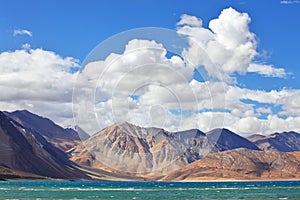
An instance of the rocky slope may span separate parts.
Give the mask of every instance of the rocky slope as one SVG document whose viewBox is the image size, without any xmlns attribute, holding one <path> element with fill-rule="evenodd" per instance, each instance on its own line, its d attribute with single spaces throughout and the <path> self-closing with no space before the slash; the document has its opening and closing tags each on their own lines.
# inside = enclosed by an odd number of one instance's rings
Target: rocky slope
<svg viewBox="0 0 300 200">
<path fill-rule="evenodd" d="M 292 131 L 292 132 L 275 133 L 270 135 L 265 136 L 261 135 L 254 135 L 247 138 L 263 150 L 271 150 L 283 152 L 289 152 L 300 151 L 300 134 Z"/>
<path fill-rule="evenodd" d="M 83 143 L 84 144 L 78 146 L 71 151 L 72 158 L 70 159 L 76 162 L 100 169 L 117 172 L 117 171 L 136 174 L 137 173 L 145 173 L 164 170 L 164 168 L 169 168 L 171 163 L 174 164 L 170 167 L 176 169 L 186 165 L 187 161 L 183 158 L 180 157 L 182 152 L 176 149 L 177 145 L 170 141 L 170 138 L 174 138 L 174 135 L 161 129 L 153 128 L 143 128 L 126 123 L 119 123 L 105 129 L 94 135 Z"/>
<path fill-rule="evenodd" d="M 0 112 L 0 164 L 12 170 L 17 170 L 45 177 L 69 179 L 74 179 L 89 178 L 83 172 L 78 169 L 77 165 L 70 161 L 65 153 L 48 142 L 39 133 L 27 128 L 10 118 L 2 112 Z"/>
<path fill-rule="evenodd" d="M 56 124 L 52 121 L 50 119 L 39 116 L 30 112 L 26 110 L 20 110 L 14 112 L 8 113 L 10 112 L 5 112 L 6 115 L 16 121 L 24 127 L 30 130 L 38 133 L 43 136 L 46 140 L 62 150 L 65 151 L 81 143 L 81 141 L 86 139 L 90 136 L 82 131 L 80 131 L 80 136 L 75 130 L 68 128 L 65 129 Z"/>
<path fill-rule="evenodd" d="M 154 128 L 144 128 L 130 124 L 125 122 L 116 124 L 109 127 L 94 135 L 83 143 L 70 151 L 72 155 L 71 160 L 77 163 L 100 169 L 132 173 L 143 174 L 151 172 L 157 176 L 166 174 L 173 170 L 179 169 L 186 165 L 202 158 L 212 152 L 216 152 L 238 148 L 247 148 L 259 151 L 258 147 L 246 139 L 239 136 L 228 130 L 217 129 L 206 134 L 196 129 L 179 132 L 169 132 L 162 129 Z"/>
<path fill-rule="evenodd" d="M 300 179 L 300 163 L 299 154 L 270 151 L 258 151 L 240 148 L 217 153 L 209 155 L 184 167 L 181 169 L 171 173 L 162 180 L 167 181 L 188 181 L 211 180 L 229 180 L 227 179 L 236 180 L 254 180 L 258 179 L 262 180 L 266 179 Z"/>
<path fill-rule="evenodd" d="M 215 152 L 223 151 L 228 150 L 239 148 L 245 148 L 253 150 L 260 150 L 257 146 L 247 139 L 242 137 L 227 129 L 215 129 L 206 133 L 210 141 L 215 144 L 214 151 Z"/>
<path fill-rule="evenodd" d="M 12 169 L 2 164 L 0 164 L 0 181 L 2 181 L 14 179 L 30 179 L 28 180 L 35 179 L 45 179 L 46 177 L 39 176 L 34 174 L 27 173 L 22 171 Z"/>
</svg>

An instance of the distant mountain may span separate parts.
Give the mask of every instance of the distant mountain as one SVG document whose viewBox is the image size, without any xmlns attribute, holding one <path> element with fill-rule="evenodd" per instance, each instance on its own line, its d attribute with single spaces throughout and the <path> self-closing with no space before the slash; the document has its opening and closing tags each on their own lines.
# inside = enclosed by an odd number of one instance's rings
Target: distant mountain
<svg viewBox="0 0 300 200">
<path fill-rule="evenodd" d="M 65 129 L 56 124 L 52 121 L 50 119 L 39 116 L 30 112 L 26 110 L 19 110 L 14 112 L 8 113 L 10 112 L 5 112 L 5 114 L 16 121 L 24 127 L 30 130 L 38 133 L 43 136 L 46 140 L 62 150 L 65 151 L 79 144 L 83 140 L 87 139 L 90 136 L 84 132 L 85 131 L 80 130 L 80 135 L 74 130 L 69 128 Z"/>
<path fill-rule="evenodd" d="M 229 150 L 235 149 L 238 148 L 245 148 L 253 150 L 260 150 L 257 146 L 247 139 L 240 136 L 227 129 L 215 129 L 213 130 L 206 133 L 206 134 L 209 139 L 210 142 L 211 140 L 211 143 L 215 144 L 214 152 Z"/>
<path fill-rule="evenodd" d="M 206 134 L 196 129 L 179 132 L 170 132 L 157 128 L 145 128 L 133 125 L 128 122 L 115 124 L 97 133 L 80 145 L 71 150 L 71 160 L 91 167 L 110 170 L 124 171 L 134 173 L 140 173 L 155 172 L 158 174 L 165 174 L 173 170 L 177 169 L 202 158 L 210 153 L 215 152 L 224 151 L 229 149 L 242 148 L 246 148 L 254 150 L 260 150 L 256 145 L 244 138 L 226 129 L 216 129 Z"/>
<path fill-rule="evenodd" d="M 291 132 L 275 133 L 267 136 L 255 135 L 249 137 L 248 139 L 251 141 L 263 150 L 273 150 L 283 152 L 287 152 L 300 151 L 300 134 L 292 131 Z"/>
<path fill-rule="evenodd" d="M 217 153 L 209 155 L 182 168 L 173 172 L 161 180 L 168 181 L 188 181 L 211 180 L 254 180 L 259 179 L 263 180 L 272 179 L 300 179 L 300 155 L 298 154 L 269 151 L 259 151 L 241 148 Z"/>
<path fill-rule="evenodd" d="M 144 173 L 156 171 L 160 171 L 164 168 L 166 168 L 172 163 L 176 169 L 186 165 L 187 161 L 180 158 L 179 150 L 176 149 L 170 142 L 169 138 L 173 137 L 172 133 L 170 133 L 162 129 L 154 128 L 143 128 L 124 122 L 126 123 L 119 123 L 111 126 L 97 133 L 85 141 L 83 144 L 76 147 L 70 152 L 72 156 L 71 160 L 75 162 L 80 163 L 95 168 L 128 173 Z"/>
<path fill-rule="evenodd" d="M 40 133 L 35 131 L 35 129 L 29 129 L 10 118 L 2 112 L 0 112 L 0 164 L 7 167 L 12 170 L 16 170 L 41 176 L 46 177 L 69 179 L 73 179 L 90 178 L 78 169 L 77 165 L 70 161 L 65 153 L 48 142 L 46 140 Z"/>
</svg>

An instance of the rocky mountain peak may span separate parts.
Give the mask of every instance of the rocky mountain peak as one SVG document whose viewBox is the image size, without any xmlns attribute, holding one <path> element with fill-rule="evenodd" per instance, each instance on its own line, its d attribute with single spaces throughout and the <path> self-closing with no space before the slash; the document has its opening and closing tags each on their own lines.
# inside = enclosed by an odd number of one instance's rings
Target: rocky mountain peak
<svg viewBox="0 0 300 200">
<path fill-rule="evenodd" d="M 94 158 L 94 162 L 88 161 L 92 165 L 99 165 L 99 162 L 106 166 L 122 171 L 124 170 L 135 173 L 140 173 L 158 171 L 163 171 L 167 168 L 178 168 L 201 158 L 212 152 L 217 152 L 229 149 L 244 148 L 259 150 L 256 146 L 246 139 L 226 129 L 217 129 L 206 134 L 197 129 L 193 129 L 179 132 L 170 132 L 163 129 L 152 127 L 145 128 L 126 122 L 117 123 L 97 133 L 83 143 L 83 146 L 74 150 L 72 153 L 74 161 L 87 163 L 81 152 L 89 152 Z"/>
<path fill-rule="evenodd" d="M 239 148 L 245 148 L 255 150 L 260 150 L 257 146 L 247 139 L 242 137 L 239 135 L 227 129 L 215 129 L 206 133 L 211 143 L 215 144 L 216 150 L 218 151 L 222 151 Z"/>
</svg>

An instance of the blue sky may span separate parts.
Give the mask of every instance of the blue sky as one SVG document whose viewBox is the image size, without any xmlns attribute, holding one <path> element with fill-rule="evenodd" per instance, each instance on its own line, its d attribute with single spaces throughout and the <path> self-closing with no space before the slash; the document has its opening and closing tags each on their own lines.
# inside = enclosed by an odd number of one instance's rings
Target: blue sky
<svg viewBox="0 0 300 200">
<path fill-rule="evenodd" d="M 293 0 L 281 1 L 282 0 L 266 1 L 253 0 L 249 1 L 238 0 L 232 1 L 221 1 L 217 0 L 205 1 L 188 0 L 175 2 L 170 0 L 161 1 L 155 0 L 148 1 L 140 0 L 109 1 L 83 0 L 72 1 L 64 0 L 45 0 L 41 1 L 35 0 L 24 1 L 6 0 L 0 0 L 1 4 L 0 11 L 0 53 L 11 52 L 24 48 L 24 44 L 29 44 L 31 49 L 42 49 L 46 51 L 53 52 L 63 58 L 71 57 L 79 60 L 74 62 L 64 59 L 64 63 L 69 66 L 79 64 L 83 61 L 90 52 L 94 48 L 101 42 L 118 33 L 136 28 L 149 27 L 159 27 L 177 30 L 176 23 L 180 21 L 182 14 L 198 17 L 202 19 L 204 28 L 208 28 L 209 22 L 219 16 L 222 10 L 231 7 L 241 13 L 247 13 L 251 19 L 249 26 L 250 31 L 255 34 L 258 42 L 257 49 L 260 55 L 252 61 L 283 69 L 287 75 L 283 77 L 267 77 L 258 73 L 234 74 L 237 80 L 236 87 L 252 90 L 261 90 L 268 92 L 272 90 L 281 91 L 285 88 L 298 91 L 300 71 L 299 65 L 300 39 L 300 27 L 298 23 L 300 16 L 300 1 Z M 59 115 L 48 112 L 41 113 L 59 120 L 67 116 Z M 278 105 L 269 105 L 271 110 L 278 114 Z M 28 102 L 17 106 L 12 106 L 7 109 L 19 108 L 23 105 L 32 104 Z M 257 102 L 256 107 L 265 106 L 265 102 Z M 267 114 L 262 114 L 261 119 L 267 119 Z M 6 104 L 0 108 L 5 109 Z"/>
<path fill-rule="evenodd" d="M 19 48 L 25 43 L 29 43 L 32 48 L 41 48 L 53 51 L 63 56 L 72 56 L 82 61 L 93 48 L 99 43 L 113 35 L 130 29 L 144 27 L 161 27 L 174 29 L 177 22 L 182 14 L 194 15 L 199 17 L 203 20 L 203 24 L 206 28 L 210 20 L 217 17 L 221 10 L 230 6 L 241 12 L 245 12 L 249 14 L 252 20 L 250 27 L 251 31 L 255 33 L 259 39 L 259 45 L 258 50 L 267 52 L 268 57 L 265 61 L 279 67 L 283 67 L 295 77 L 288 80 L 265 80 L 265 86 L 271 85 L 267 88 L 275 87 L 297 87 L 297 78 L 300 74 L 298 65 L 298 58 L 300 50 L 300 41 L 299 37 L 300 33 L 300 26 L 297 26 L 297 20 L 300 19 L 300 3 L 286 4 L 282 4 L 279 0 L 271 1 L 220 1 L 216 0 L 208 1 L 196 1 L 192 0 L 184 1 L 150 1 L 138 0 L 120 1 L 116 0 L 108 1 L 85 1 L 81 0 L 75 1 L 45 1 L 31 0 L 27 1 L 3 0 L 0 9 L 0 51 L 11 51 Z M 33 33 L 33 37 L 22 36 L 14 37 L 12 31 L 16 29 L 28 29 Z M 245 76 L 240 80 L 252 88 L 260 88 L 255 84 L 251 83 Z"/>
<path fill-rule="evenodd" d="M 300 4 L 280 4 L 280 0 L 270 1 L 261 1 L 257 0 L 249 1 L 225 1 L 213 0 L 208 3 L 205 1 L 196 1 L 192 0 L 182 1 L 150 1 L 138 0 L 120 1 L 116 0 L 108 1 L 86 1 L 82 0 L 74 1 L 48 1 L 28 0 L 30 1 L 1 0 L 0 17 L 1 51 L 9 50 L 13 50 L 20 47 L 24 42 L 30 42 L 32 47 L 40 47 L 57 52 L 64 56 L 72 56 L 82 60 L 97 44 L 113 35 L 128 29 L 153 26 L 174 29 L 176 22 L 180 19 L 180 15 L 185 14 L 194 15 L 200 17 L 203 21 L 205 28 L 211 19 L 216 18 L 223 9 L 230 6 L 240 11 L 249 13 L 252 20 L 250 28 L 260 38 L 260 49 L 266 50 L 271 56 L 270 60 L 275 64 L 279 66 L 284 66 L 288 69 L 294 70 L 298 64 L 296 59 L 300 50 L 299 44 L 299 39 L 300 27 L 296 25 L 300 15 Z M 13 37 L 12 33 L 15 28 L 24 29 L 28 29 L 33 32 L 33 38 L 23 37 Z"/>
</svg>

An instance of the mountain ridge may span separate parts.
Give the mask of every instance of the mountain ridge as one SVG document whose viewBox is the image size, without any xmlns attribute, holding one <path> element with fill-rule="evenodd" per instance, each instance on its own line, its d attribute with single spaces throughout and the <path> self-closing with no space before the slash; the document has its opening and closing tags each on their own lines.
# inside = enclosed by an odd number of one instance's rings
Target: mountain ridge
<svg viewBox="0 0 300 200">
<path fill-rule="evenodd" d="M 294 131 L 288 131 L 290 132 L 275 133 L 264 136 L 255 137 L 250 135 L 249 139 L 263 150 L 273 150 L 283 152 L 285 152 L 300 151 L 300 134 Z"/>
<path fill-rule="evenodd" d="M 256 145 L 252 143 L 247 139 L 229 130 L 224 128 L 223 129 L 217 128 L 219 129 L 214 129 L 206 133 L 207 136 L 212 139 L 216 143 L 215 148 L 216 148 L 220 151 L 223 151 L 232 149 L 245 147 L 246 148 L 254 150 L 261 150 Z"/>
<path fill-rule="evenodd" d="M 28 129 L 32 129 L 33 131 L 37 132 L 47 139 L 50 143 L 64 151 L 65 151 L 77 145 L 82 142 L 80 141 L 83 139 L 87 139 L 89 136 L 85 134 L 81 131 L 81 136 L 74 130 L 70 128 L 63 128 L 55 123 L 49 119 L 32 113 L 26 110 L 16 110 L 18 111 L 10 112 L 4 112 L 7 116 L 13 119 L 23 126 Z"/>
<path fill-rule="evenodd" d="M 217 129 L 206 134 L 197 129 L 193 129 L 185 131 L 175 132 L 170 132 L 163 129 L 150 127 L 146 128 L 134 125 L 127 122 L 114 124 L 93 135 L 81 145 L 71 150 L 71 160 L 83 164 L 87 164 L 91 167 L 107 168 L 114 168 L 119 171 L 127 170 L 136 173 L 144 173 L 148 171 L 159 171 L 165 175 L 165 169 L 173 168 L 171 169 L 179 168 L 200 159 L 204 157 L 209 153 L 244 147 L 254 150 L 260 150 L 258 147 L 246 139 L 241 137 L 230 131 L 225 129 Z M 231 137 L 232 141 L 229 143 L 224 142 L 224 137 Z M 96 162 L 97 160 L 102 163 Z"/>
<path fill-rule="evenodd" d="M 287 178 L 296 179 L 300 177 L 292 175 L 298 173 L 300 168 L 300 152 L 294 152 L 298 147 L 299 133 L 293 132 L 275 133 L 268 136 L 256 134 L 245 138 L 227 129 L 215 129 L 205 133 L 197 129 L 193 129 L 176 132 L 171 132 L 157 127 L 143 127 L 126 122 L 119 122 L 100 131 L 70 148 L 58 148 L 55 144 L 56 135 L 68 135 L 60 137 L 71 143 L 74 138 L 68 136 L 78 134 L 67 128 L 50 129 L 45 134 L 43 124 L 56 124 L 50 120 L 24 110 L 26 116 L 32 116 L 38 121 L 26 121 L 24 117 L 18 117 L 10 115 L 6 112 L 0 112 L 0 179 L 11 178 L 39 179 L 47 177 L 67 179 L 104 180 L 114 181 L 118 180 L 129 181 L 190 181 L 216 179 L 214 180 L 237 179 L 283 179 Z M 52 134 L 51 130 L 61 130 Z M 283 149 L 288 152 L 278 152 Z M 43 127 L 36 126 L 36 123 Z M 279 149 L 278 144 L 282 145 Z M 15 111 L 19 113 L 23 111 Z"/>
</svg>

